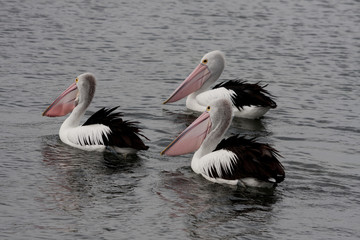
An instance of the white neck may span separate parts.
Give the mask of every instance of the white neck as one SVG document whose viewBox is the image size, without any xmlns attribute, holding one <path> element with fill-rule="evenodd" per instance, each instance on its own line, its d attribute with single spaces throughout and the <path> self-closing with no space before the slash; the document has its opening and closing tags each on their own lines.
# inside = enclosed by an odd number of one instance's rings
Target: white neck
<svg viewBox="0 0 360 240">
<path fill-rule="evenodd" d="M 213 83 L 217 81 L 220 76 L 221 72 L 220 74 L 214 74 L 196 91 L 190 94 L 186 99 L 186 104 L 187 108 L 188 108 L 195 111 L 204 111 L 204 106 L 198 103 L 198 102 L 196 99 L 197 96 L 202 93 L 207 91 Z"/>
<path fill-rule="evenodd" d="M 60 132 L 62 128 L 72 128 L 76 127 L 80 125 L 80 121 L 82 117 L 83 117 L 88 106 L 88 104 L 82 103 L 81 103 L 75 107 L 69 116 L 63 123 L 60 129 Z"/>
<path fill-rule="evenodd" d="M 205 110 L 206 106 L 201 105 L 196 99 L 199 94 L 203 92 L 203 91 L 200 92 L 199 90 L 195 92 L 190 94 L 186 99 L 186 107 L 194 111 L 198 111 L 203 112 Z"/>
<path fill-rule="evenodd" d="M 216 147 L 223 138 L 224 135 L 228 129 L 231 124 L 233 116 L 232 117 L 232 113 L 231 104 L 229 107 L 225 107 L 221 109 L 218 109 L 215 116 L 211 116 L 212 120 L 212 128 L 210 132 L 205 139 L 198 150 L 194 153 L 191 164 L 194 171 L 196 172 L 198 171 L 194 170 L 198 168 L 196 166 L 199 160 L 199 159 L 215 150 Z"/>
<path fill-rule="evenodd" d="M 77 97 L 78 105 L 74 108 L 69 117 L 65 120 L 60 129 L 60 132 L 62 128 L 73 128 L 79 126 L 81 118 L 84 116 L 86 110 L 90 104 L 93 98 L 95 90 L 95 79 L 94 82 L 85 82 L 89 84 L 90 85 L 84 85 L 88 87 L 86 87 L 82 86 L 85 84 L 79 86 L 79 94 Z"/>
</svg>

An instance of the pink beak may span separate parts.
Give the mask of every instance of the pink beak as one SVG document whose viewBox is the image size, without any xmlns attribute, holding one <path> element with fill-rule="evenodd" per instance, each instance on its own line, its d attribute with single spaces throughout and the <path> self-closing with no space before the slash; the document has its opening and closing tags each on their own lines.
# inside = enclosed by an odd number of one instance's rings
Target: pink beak
<svg viewBox="0 0 360 240">
<path fill-rule="evenodd" d="M 209 77 L 211 72 L 210 71 L 206 65 L 200 63 L 193 71 L 182 83 L 171 95 L 163 104 L 174 102 L 175 102 L 181 99 L 198 90 L 204 83 Z"/>
<path fill-rule="evenodd" d="M 172 156 L 181 155 L 193 152 L 199 148 L 209 132 L 211 128 L 211 124 L 210 115 L 208 112 L 205 112 L 201 115 L 188 127 L 167 147 L 161 152 L 161 155 L 166 154 L 164 155 Z"/>
<path fill-rule="evenodd" d="M 68 87 L 42 114 L 43 116 L 54 117 L 64 116 L 65 115 L 72 111 L 76 106 L 75 100 L 77 96 L 78 92 L 77 88 L 76 83 L 74 83 Z"/>
</svg>

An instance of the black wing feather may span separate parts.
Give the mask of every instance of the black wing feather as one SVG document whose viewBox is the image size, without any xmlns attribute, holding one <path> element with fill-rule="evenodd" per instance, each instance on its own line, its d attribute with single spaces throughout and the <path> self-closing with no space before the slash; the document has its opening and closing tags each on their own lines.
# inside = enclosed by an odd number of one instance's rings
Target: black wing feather
<svg viewBox="0 0 360 240">
<path fill-rule="evenodd" d="M 107 126 L 111 129 L 111 133 L 107 136 L 103 136 L 104 145 L 109 146 L 116 146 L 122 148 L 133 148 L 139 150 L 145 150 L 149 147 L 145 145 L 139 136 L 143 137 L 148 140 L 141 132 L 140 128 L 135 125 L 139 122 L 131 121 L 124 121 L 121 117 L 124 115 L 120 112 L 112 112 L 119 107 L 115 107 L 110 109 L 106 108 L 102 108 L 91 116 L 83 125 L 84 127 L 85 125 L 102 124 Z"/>
<path fill-rule="evenodd" d="M 276 149 L 267 144 L 259 143 L 255 141 L 255 138 L 249 139 L 239 136 L 233 136 L 222 140 L 218 145 L 214 151 L 222 149 L 232 151 L 237 157 L 231 166 L 231 172 L 221 169 L 221 175 L 218 174 L 215 168 L 210 169 L 208 173 L 210 177 L 217 178 L 221 178 L 229 180 L 233 180 L 242 178 L 251 177 L 264 181 L 269 181 L 272 177 L 278 183 L 282 182 L 285 177 L 285 173 L 284 168 L 277 158 L 281 156 Z"/>
<path fill-rule="evenodd" d="M 250 106 L 250 105 L 266 107 L 275 108 L 277 107 L 276 103 L 270 98 L 274 96 L 272 96 L 265 88 L 267 85 L 260 86 L 260 82 L 254 84 L 248 83 L 245 81 L 231 80 L 226 82 L 222 82 L 214 86 L 213 89 L 223 87 L 230 90 L 232 90 L 237 94 L 232 99 L 234 105 L 240 110 L 244 106 Z"/>
</svg>

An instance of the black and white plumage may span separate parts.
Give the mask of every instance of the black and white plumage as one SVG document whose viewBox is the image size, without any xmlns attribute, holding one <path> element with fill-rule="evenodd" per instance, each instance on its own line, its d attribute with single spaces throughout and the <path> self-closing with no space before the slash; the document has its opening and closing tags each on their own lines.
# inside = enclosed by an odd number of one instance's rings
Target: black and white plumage
<svg viewBox="0 0 360 240">
<path fill-rule="evenodd" d="M 115 107 L 111 109 L 103 108 L 98 111 L 91 116 L 82 126 L 92 125 L 99 124 L 104 125 L 109 127 L 111 131 L 109 135 L 102 135 L 103 141 L 104 146 L 112 146 L 118 148 L 130 148 L 140 150 L 147 150 L 148 148 L 140 138 L 140 136 L 148 140 L 148 138 L 143 135 L 139 127 L 137 127 L 138 122 L 132 121 L 122 120 L 123 113 L 119 112 L 112 112 L 119 107 Z M 85 145 L 91 145 L 91 141 L 89 138 L 85 143 Z"/>
<path fill-rule="evenodd" d="M 265 90 L 266 85 L 261 86 L 259 83 L 251 84 L 244 81 L 239 81 L 233 80 L 218 84 L 209 91 L 210 86 L 218 80 L 224 69 L 225 65 L 225 59 L 224 54 L 220 51 L 216 50 L 208 53 L 202 58 L 200 63 L 193 71 L 171 95 L 164 103 L 165 104 L 177 101 L 187 96 L 186 105 L 191 110 L 203 112 L 212 100 L 226 98 L 232 101 L 233 105 L 233 112 L 235 117 L 254 119 L 262 117 L 269 109 L 276 108 L 276 104 L 267 90 Z"/>
<path fill-rule="evenodd" d="M 274 148 L 267 144 L 260 143 L 253 139 L 247 139 L 243 137 L 235 136 L 224 139 L 222 138 L 232 122 L 232 103 L 227 99 L 221 99 L 213 102 L 208 106 L 207 110 L 200 116 L 171 143 L 162 153 L 163 154 L 172 156 L 185 154 L 195 151 L 191 162 L 191 166 L 194 172 L 200 174 L 207 179 L 213 182 L 255 187 L 272 187 L 283 181 L 285 177 L 285 172 L 283 166 L 278 160 L 279 154 Z"/>
<path fill-rule="evenodd" d="M 146 150 L 148 148 L 139 137 L 143 137 L 147 139 L 141 132 L 140 128 L 136 126 L 137 122 L 125 121 L 121 118 L 123 114 L 114 112 L 118 107 L 109 109 L 103 108 L 95 113 L 81 126 L 80 121 L 91 102 L 95 93 L 96 83 L 94 75 L 90 73 L 85 73 L 78 76 L 73 84 L 60 95 L 46 110 L 43 114 L 45 116 L 54 117 L 63 116 L 71 112 L 70 116 L 63 123 L 59 131 L 60 139 L 65 143 L 71 146 L 85 150 L 94 151 L 103 151 L 108 147 L 117 152 L 127 154 L 132 154 L 140 150 Z"/>
<path fill-rule="evenodd" d="M 255 178 L 265 182 L 278 183 L 283 181 L 285 176 L 282 165 L 278 160 L 279 155 L 278 151 L 269 145 L 257 142 L 255 138 L 249 139 L 242 136 L 231 136 L 231 137 L 224 139 L 219 143 L 214 151 L 217 151 L 223 149 L 232 152 L 236 155 L 236 159 L 232 161 L 230 167 L 233 171 L 228 171 L 224 168 L 220 168 L 218 173 L 215 168 L 210 168 L 208 173 L 211 178 L 218 178 L 220 177 L 224 179 L 231 180 L 250 178 Z"/>
<path fill-rule="evenodd" d="M 249 107 L 251 106 L 255 106 L 269 108 L 276 108 L 277 104 L 272 100 L 271 95 L 265 88 L 267 85 L 260 86 L 260 82 L 252 84 L 245 81 L 231 80 L 226 82 L 222 82 L 214 86 L 213 89 L 224 88 L 235 93 L 236 94 L 231 94 L 231 99 L 234 106 L 241 111 L 245 106 Z"/>
</svg>

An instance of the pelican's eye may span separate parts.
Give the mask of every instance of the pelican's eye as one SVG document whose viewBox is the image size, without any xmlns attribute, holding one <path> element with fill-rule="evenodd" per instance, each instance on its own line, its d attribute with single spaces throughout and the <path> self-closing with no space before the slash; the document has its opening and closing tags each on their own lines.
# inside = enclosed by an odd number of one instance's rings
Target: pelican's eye
<svg viewBox="0 0 360 240">
<path fill-rule="evenodd" d="M 203 64 L 207 64 L 208 62 L 207 58 L 206 60 L 205 58 L 202 62 Z"/>
<path fill-rule="evenodd" d="M 206 111 L 208 111 L 209 113 L 210 109 L 210 107 L 209 105 L 206 109 Z"/>
<path fill-rule="evenodd" d="M 78 78 L 76 78 L 75 80 L 76 84 L 78 82 Z"/>
</svg>

